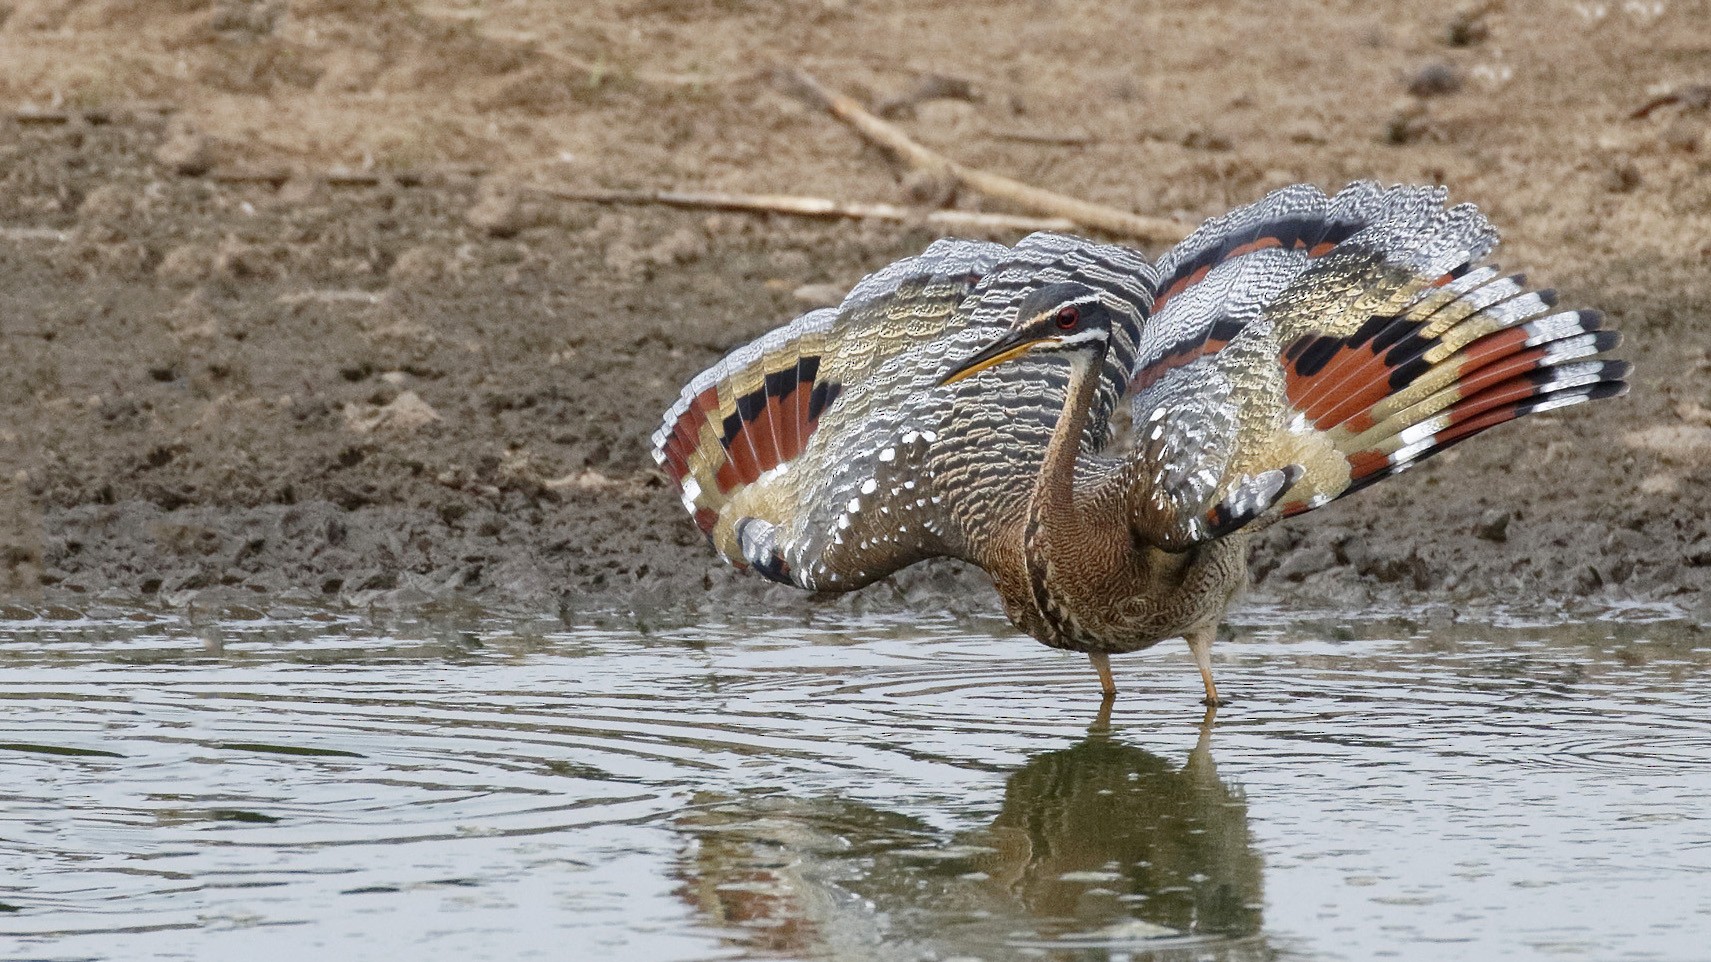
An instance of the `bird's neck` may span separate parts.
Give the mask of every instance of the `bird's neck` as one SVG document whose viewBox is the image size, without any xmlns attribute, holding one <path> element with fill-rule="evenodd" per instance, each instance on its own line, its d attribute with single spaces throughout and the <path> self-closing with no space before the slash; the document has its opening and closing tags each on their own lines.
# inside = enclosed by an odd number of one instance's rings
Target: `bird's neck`
<svg viewBox="0 0 1711 962">
<path fill-rule="evenodd" d="M 1082 439 L 1098 385 L 1096 376 L 1102 367 L 1103 354 L 1072 354 L 1072 368 L 1062 414 L 1050 441 L 1030 500 L 1022 545 L 1027 578 L 1041 630 L 1056 638 L 1086 640 L 1085 607 L 1079 603 L 1086 587 L 1102 585 L 1121 562 L 1119 549 L 1104 538 L 1114 532 L 1126 532 L 1125 525 L 1099 524 L 1099 504 L 1078 502 L 1075 483 Z"/>
<path fill-rule="evenodd" d="M 1104 356 L 1087 353 L 1076 353 L 1070 357 L 1071 374 L 1061 415 L 1045 453 L 1044 460 L 1029 503 L 1029 553 L 1048 546 L 1052 532 L 1065 532 L 1076 525 L 1075 478 L 1081 443 L 1097 388 L 1097 375 Z"/>
</svg>

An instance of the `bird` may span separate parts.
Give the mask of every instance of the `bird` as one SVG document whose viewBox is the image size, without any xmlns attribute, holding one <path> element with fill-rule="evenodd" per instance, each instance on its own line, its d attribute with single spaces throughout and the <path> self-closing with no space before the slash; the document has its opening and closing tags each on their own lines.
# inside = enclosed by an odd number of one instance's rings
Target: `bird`
<svg viewBox="0 0 1711 962">
<path fill-rule="evenodd" d="M 1331 195 L 1308 183 L 1285 187 L 1203 224 L 1153 262 L 1135 248 L 1054 232 L 1032 233 L 1015 244 L 945 238 L 858 281 L 838 306 L 813 310 L 735 350 L 688 382 L 653 436 L 653 455 L 697 525 L 724 561 L 782 584 L 818 593 L 854 591 L 928 557 L 953 557 L 985 569 L 1012 624 L 1045 645 L 1088 655 L 1106 701 L 1116 693 L 1109 657 L 1185 638 L 1210 705 L 1221 704 L 1209 652 L 1228 607 L 1249 580 L 1248 553 L 1253 534 L 1401 472 L 1467 438 L 1512 419 L 1626 393 L 1629 364 L 1605 355 L 1620 339 L 1596 309 L 1556 310 L 1556 295 L 1486 262 L 1499 237 L 1486 216 L 1468 202 L 1448 207 L 1446 188 L 1358 181 Z"/>
</svg>

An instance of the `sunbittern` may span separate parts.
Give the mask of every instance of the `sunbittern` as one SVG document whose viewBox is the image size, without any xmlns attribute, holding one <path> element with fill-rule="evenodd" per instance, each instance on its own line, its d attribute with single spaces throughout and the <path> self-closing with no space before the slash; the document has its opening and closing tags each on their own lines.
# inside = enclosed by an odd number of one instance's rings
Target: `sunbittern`
<svg viewBox="0 0 1711 962">
<path fill-rule="evenodd" d="M 781 583 L 816 591 L 853 591 L 926 557 L 949 556 L 977 564 L 992 576 L 1010 621 L 1046 645 L 1089 653 L 1107 697 L 1115 692 L 1107 657 L 1184 636 L 1200 669 L 1208 703 L 1218 703 L 1208 652 L 1230 600 L 1246 583 L 1250 533 L 1393 475 L 1486 428 L 1531 413 L 1625 393 L 1626 362 L 1595 358 L 1619 342 L 1597 311 L 1550 312 L 1555 296 L 1480 263 L 1498 240 L 1486 218 L 1470 204 L 1444 208 L 1444 189 L 1356 183 L 1329 198 L 1313 186 L 1292 186 L 1205 224 L 1153 265 L 1139 251 L 1055 233 L 1035 233 L 1014 246 L 945 239 L 860 281 L 837 308 L 815 310 L 737 350 L 690 382 L 654 437 L 655 454 L 722 558 Z"/>
</svg>

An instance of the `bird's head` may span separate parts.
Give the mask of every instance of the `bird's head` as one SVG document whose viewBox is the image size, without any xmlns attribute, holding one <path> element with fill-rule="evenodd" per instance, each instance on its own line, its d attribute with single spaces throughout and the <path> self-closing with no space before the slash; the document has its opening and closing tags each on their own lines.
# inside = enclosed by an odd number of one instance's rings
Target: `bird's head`
<svg viewBox="0 0 1711 962">
<path fill-rule="evenodd" d="M 995 342 L 964 361 L 939 380 L 941 385 L 951 384 L 1008 361 L 1036 352 L 1082 353 L 1091 358 L 1102 356 L 1109 343 L 1116 320 L 1111 309 L 1096 290 L 1081 283 L 1061 282 L 1044 286 L 1030 293 L 1020 304 L 1014 325 Z"/>
</svg>

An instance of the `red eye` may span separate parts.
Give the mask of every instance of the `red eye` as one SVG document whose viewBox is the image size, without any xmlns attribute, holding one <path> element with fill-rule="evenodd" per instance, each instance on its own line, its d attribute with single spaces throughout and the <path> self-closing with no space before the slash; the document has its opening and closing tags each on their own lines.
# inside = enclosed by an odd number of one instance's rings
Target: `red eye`
<svg viewBox="0 0 1711 962">
<path fill-rule="evenodd" d="M 1080 313 L 1078 308 L 1073 306 L 1067 306 L 1060 309 L 1057 313 L 1055 319 L 1056 326 L 1063 330 L 1070 330 L 1076 327 L 1080 320 Z"/>
</svg>

